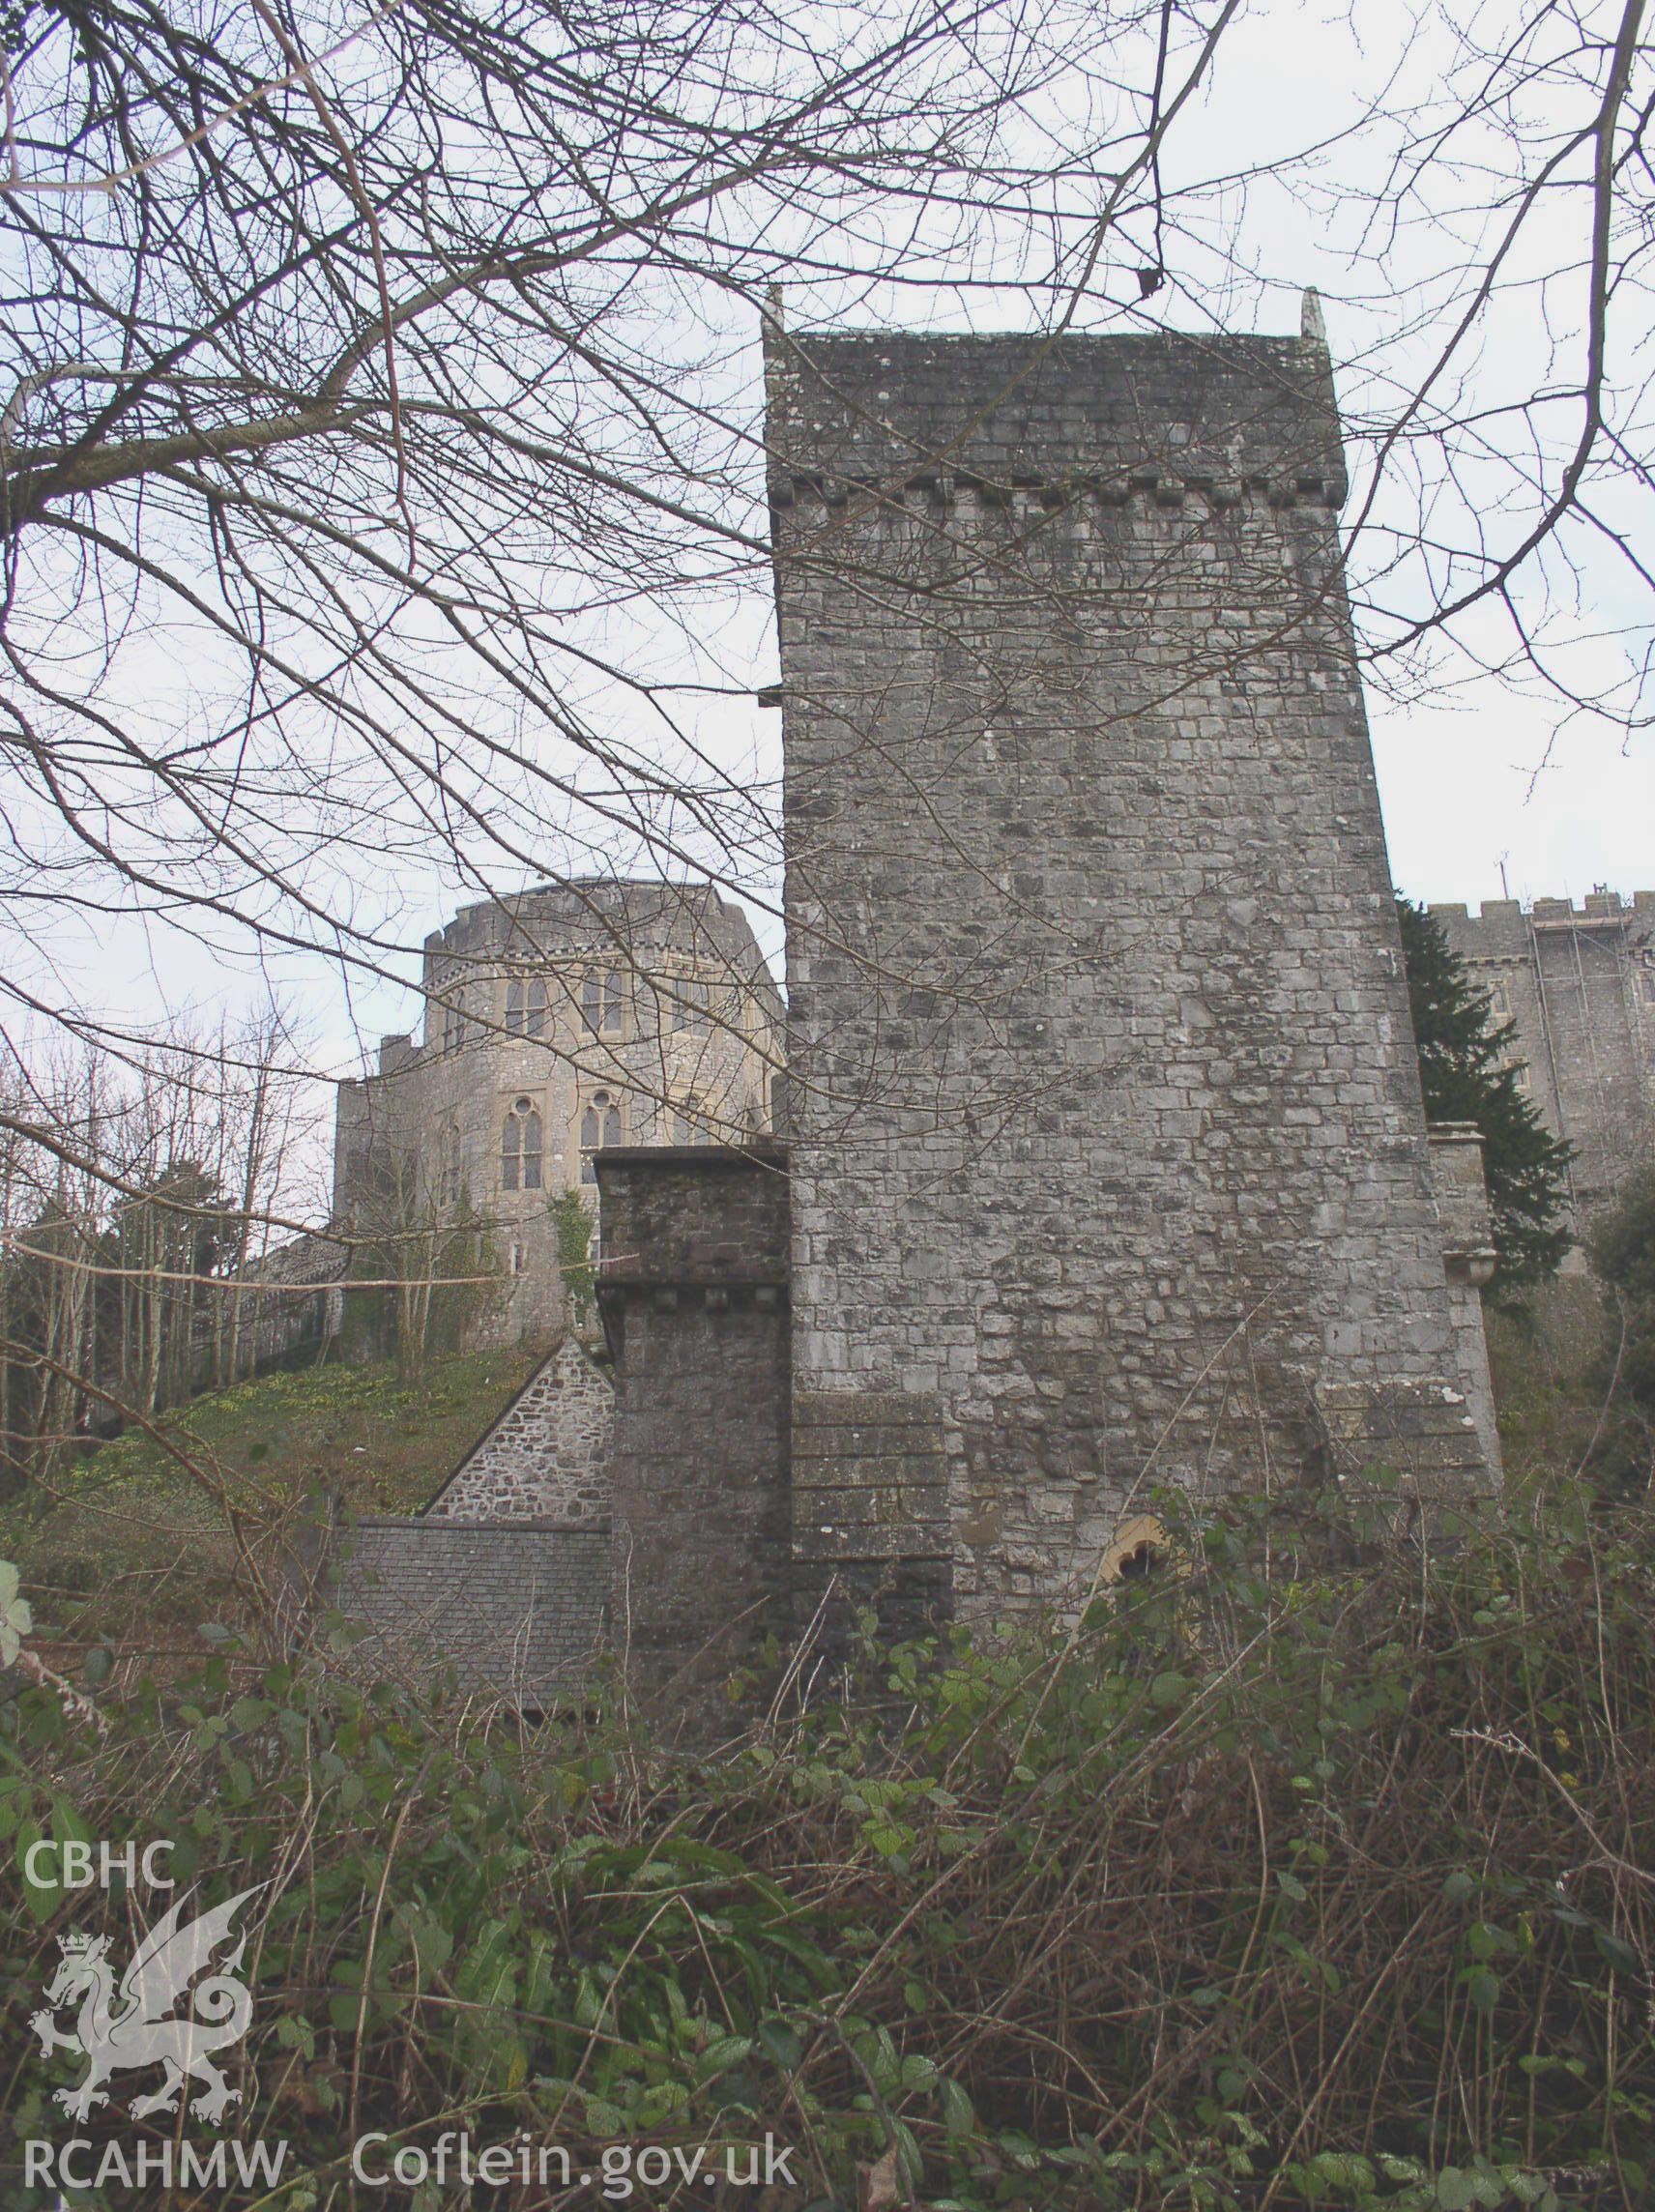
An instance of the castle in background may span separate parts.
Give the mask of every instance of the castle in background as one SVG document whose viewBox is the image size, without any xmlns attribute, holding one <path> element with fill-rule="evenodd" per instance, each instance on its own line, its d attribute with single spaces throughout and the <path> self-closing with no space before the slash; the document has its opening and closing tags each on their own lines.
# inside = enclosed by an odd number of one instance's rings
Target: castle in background
<svg viewBox="0 0 1655 2212">
<path fill-rule="evenodd" d="M 503 1296 L 481 1302 L 471 1340 L 495 1343 L 559 1330 L 567 1315 L 544 1200 L 572 1184 L 595 1196 L 597 1150 L 621 1145 L 716 1144 L 779 1129 L 783 1004 L 741 911 L 704 889 L 595 878 L 465 909 L 425 945 L 423 1038 L 384 1037 L 376 1074 L 340 1084 L 336 1110 L 334 1227 L 377 1220 L 400 1158 L 404 1200 L 423 1192 L 440 1217 L 458 1218 L 463 1207 L 505 1230 Z M 1505 1056 L 1551 1132 L 1575 1146 L 1569 1198 L 1581 1228 L 1655 1148 L 1655 892 L 1597 892 L 1578 907 L 1563 898 L 1430 907 L 1473 981 L 1490 994 L 1492 1020 L 1513 1025 Z M 338 1335 L 346 1248 L 322 1234 L 284 1246 L 259 1265 L 262 1277 L 293 1288 L 260 1303 L 257 1353 L 267 1359 Z M 1451 1238 L 1468 1253 L 1476 1240 L 1459 1224 Z M 538 949 L 502 956 L 512 937 Z M 1438 1206 L 1447 1139 L 1438 1135 Z M 517 1471 L 537 1500 L 543 1487 Z M 315 1284 L 310 1301 L 291 1292 Z"/>
<path fill-rule="evenodd" d="M 1577 908 L 1567 899 L 1537 899 L 1529 910 L 1511 900 L 1486 902 L 1476 914 L 1458 904 L 1433 905 L 1429 910 L 1475 983 L 1490 994 L 1493 1020 L 1515 1025 L 1505 1055 L 1551 1134 L 1575 1146 L 1569 1191 L 1576 1228 L 1584 1231 L 1592 1213 L 1610 1202 L 1630 1169 L 1655 1151 L 1655 891 L 1639 891 L 1627 902 L 1614 892 L 1597 891 Z"/>
<path fill-rule="evenodd" d="M 390 1248 L 403 1237 L 417 1256 L 442 1231 L 472 1228 L 487 1239 L 502 1276 L 497 1293 L 475 1301 L 469 1342 L 508 1342 L 556 1329 L 566 1317 L 555 1200 L 571 1189 L 596 1199 L 595 1157 L 607 1148 L 664 1145 L 740 1145 L 769 1132 L 781 1048 L 782 1002 L 743 912 L 703 887 L 591 877 L 466 907 L 424 943 L 422 1034 L 385 1037 L 374 1073 L 337 1087 L 334 1228 Z"/>
</svg>

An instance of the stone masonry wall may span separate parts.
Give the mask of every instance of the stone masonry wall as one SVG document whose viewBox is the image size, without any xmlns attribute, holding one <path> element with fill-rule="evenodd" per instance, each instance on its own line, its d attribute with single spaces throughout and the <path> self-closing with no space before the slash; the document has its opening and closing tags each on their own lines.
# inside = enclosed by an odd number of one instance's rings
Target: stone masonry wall
<svg viewBox="0 0 1655 2212">
<path fill-rule="evenodd" d="M 476 1522 L 608 1522 L 610 1506 L 609 1465 L 613 1435 L 615 1392 L 611 1378 L 570 1335 L 532 1377 L 492 1428 L 461 1463 L 425 1508 L 426 1517 Z"/>
<path fill-rule="evenodd" d="M 1458 1369 L 1390 882 L 1332 519 L 1345 480 L 1327 355 L 1314 340 L 1217 337 L 941 338 L 890 335 L 771 341 L 769 434 L 785 724 L 796 1439 L 900 1392 L 942 1421 L 957 1589 L 975 1611 L 1084 1590 L 1127 1502 L 1156 1481 L 1220 1485 L 1325 1463 L 1333 1390 L 1344 1436 L 1397 1435 L 1403 1466 L 1426 1487 L 1489 1479 L 1436 1412 Z"/>
<path fill-rule="evenodd" d="M 1527 912 L 1516 901 L 1490 901 L 1474 914 L 1460 904 L 1430 908 L 1475 982 L 1493 994 L 1495 1019 L 1516 1023 L 1508 1056 L 1551 1132 L 1578 1148 L 1569 1182 L 1576 1220 L 1583 1221 L 1610 1200 L 1629 1170 L 1655 1148 L 1655 892 L 1640 891 L 1628 902 L 1611 892 L 1588 895 L 1580 909 L 1567 900 L 1540 899 Z"/>
<path fill-rule="evenodd" d="M 468 1343 L 508 1343 L 557 1332 L 566 1320 L 552 1199 L 572 1188 L 596 1199 L 583 1134 L 588 1108 L 595 1112 L 602 1143 L 655 1144 L 676 1142 L 693 1120 L 704 1143 L 765 1130 L 780 1041 L 780 1001 L 743 911 L 700 886 L 595 878 L 466 907 L 424 944 L 422 1034 L 383 1039 L 376 1073 L 338 1085 L 334 1150 L 334 1218 L 364 1233 L 462 1222 L 479 1227 L 499 1285 L 473 1292 Z M 502 1138 L 519 1098 L 541 1118 L 538 1181 L 507 1187 Z M 534 1033 L 526 1002 L 508 1009 L 511 988 L 537 988 Z M 604 988 L 593 1029 L 586 984 L 595 977 Z M 392 1197 L 382 1191 L 388 1170 L 398 1178 Z"/>
<path fill-rule="evenodd" d="M 883 1640 L 895 1644 L 942 1627 L 953 1613 L 953 1532 L 949 1522 L 947 1430 L 941 1399 L 915 1392 L 817 1393 L 796 1400 L 792 1432 L 794 1611 L 797 1631 L 834 1660 L 843 1655 L 859 1615 L 871 1610 Z"/>
<path fill-rule="evenodd" d="M 198 1387 L 210 1387 L 218 1372 L 216 1364 L 233 1329 L 236 1340 L 238 1373 L 250 1373 L 262 1367 L 303 1356 L 321 1357 L 339 1325 L 340 1280 L 350 1260 L 347 1247 L 322 1233 L 304 1233 L 249 1262 L 244 1273 L 215 1287 L 216 1305 L 199 1316 L 193 1373 Z"/>
<path fill-rule="evenodd" d="M 1474 1123 L 1430 1123 L 1428 1130 L 1457 1353 L 1457 1381 L 1489 1468 L 1498 1473 L 1501 1456 L 1483 1307 L 1483 1289 L 1495 1276 L 1495 1258 L 1481 1135 Z"/>
<path fill-rule="evenodd" d="M 599 1160 L 603 1251 L 597 1297 L 617 1365 L 613 1486 L 615 1639 L 635 1690 L 704 1732 L 728 1713 L 718 1688 L 732 1669 L 750 1659 L 768 1632 L 788 1632 L 790 1508 L 788 1425 L 787 1183 L 780 1152 L 759 1146 L 746 1152 L 710 1149 L 607 1151 Z"/>
</svg>

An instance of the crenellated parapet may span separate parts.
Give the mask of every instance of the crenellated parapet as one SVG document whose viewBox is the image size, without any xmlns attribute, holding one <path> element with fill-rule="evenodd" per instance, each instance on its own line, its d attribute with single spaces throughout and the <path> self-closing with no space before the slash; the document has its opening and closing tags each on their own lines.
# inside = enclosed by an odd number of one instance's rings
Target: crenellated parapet
<svg viewBox="0 0 1655 2212">
<path fill-rule="evenodd" d="M 998 505 L 1022 492 L 1040 503 L 1092 495 L 1119 504 L 1166 491 L 1233 501 L 1248 491 L 1335 505 L 1346 496 L 1347 474 L 1324 346 L 1302 338 L 1159 335 L 953 336 L 914 334 L 800 335 L 772 332 L 768 350 L 769 486 L 777 505 L 803 495 L 836 499 L 916 491 L 930 498 L 969 489 Z"/>
<path fill-rule="evenodd" d="M 1587 926 L 1610 924 L 1625 926 L 1645 918 L 1655 922 L 1655 890 L 1638 890 L 1628 895 L 1612 891 L 1588 892 L 1579 903 L 1568 897 L 1538 897 L 1527 903 L 1510 899 L 1489 900 L 1474 908 L 1464 903 L 1433 903 L 1428 910 L 1441 921 L 1479 922 L 1492 927 L 1520 926 L 1526 920 L 1538 925 Z"/>
<path fill-rule="evenodd" d="M 1146 469 L 1119 475 L 1086 474 L 1071 478 L 1001 481 L 973 473 L 922 469 L 896 482 L 871 478 L 843 478 L 821 472 L 776 471 L 770 479 L 770 499 L 777 509 L 819 506 L 829 513 L 856 509 L 875 520 L 900 521 L 916 514 L 1000 510 L 1031 521 L 1092 505 L 1118 510 L 1138 502 L 1162 509 L 1205 506 L 1219 514 L 1249 508 L 1279 511 L 1299 507 L 1337 509 L 1349 495 L 1345 476 L 1234 477 L 1197 471 Z"/>
<path fill-rule="evenodd" d="M 1582 1224 L 1611 1200 L 1627 1174 L 1655 1150 L 1655 891 L 1597 890 L 1581 899 L 1490 900 L 1475 909 L 1458 903 L 1434 904 L 1428 910 L 1473 980 L 1489 992 L 1493 1021 L 1507 1030 L 1503 1060 L 1552 1133 L 1574 1148 L 1568 1186 L 1575 1219 Z"/>
</svg>

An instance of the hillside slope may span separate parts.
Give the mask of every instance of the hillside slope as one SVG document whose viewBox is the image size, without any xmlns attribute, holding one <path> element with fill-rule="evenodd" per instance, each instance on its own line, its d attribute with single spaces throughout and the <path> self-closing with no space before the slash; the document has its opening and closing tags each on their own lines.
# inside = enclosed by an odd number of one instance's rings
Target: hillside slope
<svg viewBox="0 0 1655 2212">
<path fill-rule="evenodd" d="M 274 1374 L 198 1399 L 157 1424 L 164 1442 L 134 1432 L 97 1448 L 49 1492 L 36 1491 L 0 1506 L 0 1556 L 16 1561 L 42 1629 L 77 1644 L 99 1639 L 164 1647 L 206 1620 L 233 1615 L 275 1532 L 300 1513 L 308 1494 L 336 1493 L 349 1513 L 417 1510 L 526 1381 L 545 1353 L 542 1346 L 432 1358 L 419 1382 L 404 1382 L 389 1362 Z"/>
</svg>

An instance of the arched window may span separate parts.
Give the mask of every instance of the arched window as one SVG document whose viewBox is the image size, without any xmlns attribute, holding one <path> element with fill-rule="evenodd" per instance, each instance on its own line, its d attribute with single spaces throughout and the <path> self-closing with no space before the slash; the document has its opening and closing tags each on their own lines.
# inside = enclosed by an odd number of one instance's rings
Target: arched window
<svg viewBox="0 0 1655 2212">
<path fill-rule="evenodd" d="M 1105 1584 L 1150 1579 L 1174 1562 L 1163 1525 L 1152 1515 L 1134 1516 L 1118 1528 L 1102 1557 L 1099 1580 Z"/>
<path fill-rule="evenodd" d="M 507 982 L 505 1027 L 508 1033 L 539 1037 L 545 1031 L 546 986 L 543 978 L 519 979 Z"/>
<path fill-rule="evenodd" d="M 691 980 L 678 984 L 674 1028 L 686 1029 L 692 1033 L 703 1033 L 707 1031 L 711 1000 L 711 986 L 704 980 Z"/>
<path fill-rule="evenodd" d="M 597 1179 L 592 1155 L 598 1149 L 620 1146 L 624 1142 L 621 1107 L 618 1099 L 606 1091 L 594 1092 L 583 1113 L 581 1123 L 581 1144 L 582 1151 L 581 1181 L 594 1184 Z"/>
<path fill-rule="evenodd" d="M 447 1210 L 456 1205 L 459 1197 L 461 1174 L 460 1131 L 456 1121 L 450 1119 L 441 1125 L 438 1132 L 438 1180 L 437 1197 L 439 1206 Z"/>
<path fill-rule="evenodd" d="M 591 973 L 585 976 L 582 986 L 582 1015 L 584 1027 L 591 1034 L 619 1033 L 623 1027 L 623 997 L 621 976 L 613 973 Z"/>
<path fill-rule="evenodd" d="M 505 1120 L 502 1140 L 502 1188 L 507 1191 L 537 1190 L 542 1186 L 542 1119 L 532 1099 L 520 1096 L 513 1103 Z"/>
</svg>

